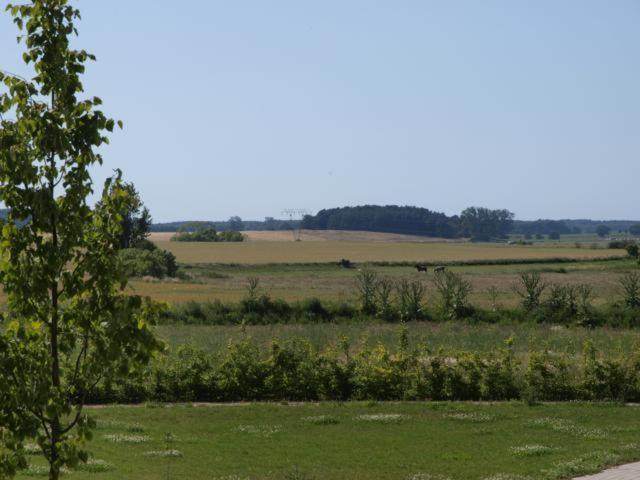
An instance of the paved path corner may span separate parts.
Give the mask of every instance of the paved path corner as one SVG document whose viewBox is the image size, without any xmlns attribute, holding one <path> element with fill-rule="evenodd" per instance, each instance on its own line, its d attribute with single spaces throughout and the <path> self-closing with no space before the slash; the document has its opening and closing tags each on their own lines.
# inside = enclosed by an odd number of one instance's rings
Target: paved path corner
<svg viewBox="0 0 640 480">
<path fill-rule="evenodd" d="M 586 476 L 577 477 L 573 480 L 640 480 L 640 462 L 635 462 L 606 470 L 600 473 Z"/>
</svg>

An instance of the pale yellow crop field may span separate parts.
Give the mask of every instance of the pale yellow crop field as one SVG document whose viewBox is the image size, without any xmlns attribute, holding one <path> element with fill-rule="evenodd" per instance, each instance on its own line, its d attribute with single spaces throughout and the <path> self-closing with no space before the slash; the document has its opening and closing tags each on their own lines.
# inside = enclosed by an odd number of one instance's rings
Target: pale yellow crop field
<svg viewBox="0 0 640 480">
<path fill-rule="evenodd" d="M 173 252 L 180 263 L 213 263 L 234 264 L 313 263 L 338 262 L 342 257 L 358 263 L 369 262 L 428 262 L 562 258 L 587 259 L 624 255 L 624 250 L 578 248 L 558 245 L 544 246 L 520 246 L 501 244 L 443 243 L 370 242 L 328 241 L 304 241 L 298 242 L 264 241 L 229 243 L 173 242 L 159 239 L 156 243 L 159 247 Z"/>
</svg>

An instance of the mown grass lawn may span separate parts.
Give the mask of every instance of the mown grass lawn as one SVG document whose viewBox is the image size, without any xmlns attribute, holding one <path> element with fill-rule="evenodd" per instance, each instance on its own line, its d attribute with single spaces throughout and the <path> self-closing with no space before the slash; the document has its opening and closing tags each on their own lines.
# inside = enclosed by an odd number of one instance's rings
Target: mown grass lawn
<svg viewBox="0 0 640 480">
<path fill-rule="evenodd" d="M 91 467 L 102 472 L 74 471 L 67 476 L 74 479 L 159 479 L 220 480 L 255 479 L 320 480 L 385 479 L 404 480 L 559 479 L 640 458 L 640 407 L 611 404 L 547 404 L 533 407 L 520 403 L 478 404 L 458 403 L 329 403 L 287 405 L 269 404 L 145 407 L 108 407 L 91 410 L 99 423 L 91 449 L 96 459 L 105 461 Z M 172 441 L 164 441 L 170 433 Z"/>
</svg>

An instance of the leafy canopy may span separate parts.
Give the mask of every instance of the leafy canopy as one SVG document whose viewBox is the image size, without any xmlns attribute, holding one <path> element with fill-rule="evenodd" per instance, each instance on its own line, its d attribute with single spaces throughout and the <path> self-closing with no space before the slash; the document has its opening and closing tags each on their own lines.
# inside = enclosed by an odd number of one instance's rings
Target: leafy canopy
<svg viewBox="0 0 640 480">
<path fill-rule="evenodd" d="M 117 257 L 124 216 L 135 207 L 134 200 L 123 184 L 119 171 L 105 183 L 100 203 L 92 209 L 86 201 L 94 186 L 88 168 L 103 161 L 96 149 L 109 142 L 107 136 L 117 123 L 98 109 L 102 102 L 98 97 L 84 98 L 81 78 L 87 61 L 96 59 L 93 55 L 70 47 L 70 38 L 78 33 L 74 24 L 80 13 L 65 0 L 34 0 L 28 4 L 7 6 L 21 34 L 17 39 L 25 45 L 24 61 L 33 68 L 33 77 L 28 80 L 0 71 L 0 200 L 9 210 L 0 232 L 0 282 L 8 298 L 0 342 L 0 477 L 10 477 L 26 465 L 24 446 L 27 440 L 35 439 L 50 467 L 49 479 L 58 479 L 61 467 L 86 460 L 85 441 L 91 438 L 92 422 L 82 410 L 86 396 L 98 382 L 116 380 L 144 364 L 160 347 L 148 326 L 158 314 L 156 305 L 125 293 L 126 282 Z"/>
</svg>

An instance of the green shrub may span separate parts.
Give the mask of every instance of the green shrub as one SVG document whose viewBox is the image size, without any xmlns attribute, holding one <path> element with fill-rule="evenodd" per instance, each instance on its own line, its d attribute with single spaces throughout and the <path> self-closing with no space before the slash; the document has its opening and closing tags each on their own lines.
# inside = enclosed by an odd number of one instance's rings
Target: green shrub
<svg viewBox="0 0 640 480">
<path fill-rule="evenodd" d="M 536 309 L 540 304 L 542 294 L 546 288 L 546 285 L 538 272 L 525 272 L 520 275 L 521 284 L 521 288 L 516 288 L 516 292 L 522 299 L 522 305 L 525 311 L 530 312 Z"/>
<path fill-rule="evenodd" d="M 122 249 L 118 252 L 123 268 L 127 275 L 139 277 L 144 276 L 152 276 L 158 278 L 171 277 L 175 277 L 178 271 L 178 266 L 175 256 L 169 251 L 159 249 L 137 248 Z"/>
<path fill-rule="evenodd" d="M 426 310 L 424 306 L 424 298 L 426 291 L 425 285 L 419 280 L 410 281 L 403 279 L 398 282 L 396 286 L 398 302 L 398 310 L 402 321 L 421 320 L 427 318 Z"/>
<path fill-rule="evenodd" d="M 546 351 L 530 351 L 526 357 L 515 357 L 510 340 L 504 347 L 491 352 L 433 352 L 423 345 L 411 345 L 407 329 L 400 328 L 397 349 L 378 344 L 372 347 L 365 345 L 352 353 L 350 345 L 344 341 L 320 351 L 306 339 L 274 340 L 267 349 L 245 336 L 230 343 L 221 353 L 207 353 L 191 346 L 182 346 L 152 363 L 146 371 L 132 374 L 125 382 L 116 385 L 106 380 L 100 383 L 88 400 L 95 403 L 161 401 L 188 401 L 369 400 L 507 400 L 524 398 L 531 403 L 539 401 L 606 400 L 638 401 L 640 397 L 640 349 L 627 357 L 603 359 L 590 343 L 585 343 L 583 361 L 574 362 L 574 358 Z"/>
<path fill-rule="evenodd" d="M 202 226 L 193 231 L 180 231 L 171 237 L 171 241 L 190 242 L 242 242 L 245 238 L 239 231 L 226 231 L 218 233 L 214 227 L 210 226 Z"/>
<path fill-rule="evenodd" d="M 459 319 L 468 318 L 473 315 L 474 310 L 468 301 L 468 296 L 471 291 L 471 284 L 459 275 L 449 271 L 437 272 L 434 278 L 434 283 L 439 296 L 439 308 L 441 316 L 446 319 Z"/>
</svg>

